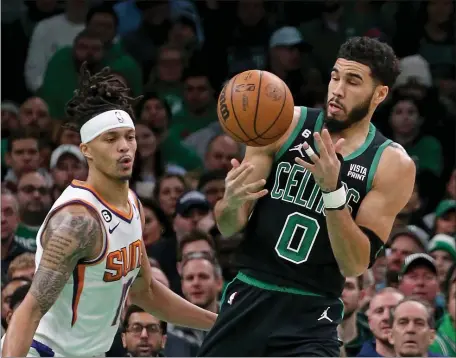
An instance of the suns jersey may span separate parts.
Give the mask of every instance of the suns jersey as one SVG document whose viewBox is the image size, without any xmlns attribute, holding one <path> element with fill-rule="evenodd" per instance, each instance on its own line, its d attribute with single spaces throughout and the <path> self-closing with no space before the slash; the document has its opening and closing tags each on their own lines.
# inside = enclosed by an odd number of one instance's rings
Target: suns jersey
<svg viewBox="0 0 456 358">
<path fill-rule="evenodd" d="M 97 356 L 109 350 L 118 329 L 122 310 L 128 291 L 140 270 L 142 229 L 139 204 L 136 195 L 130 191 L 129 195 L 130 213 L 121 212 L 108 204 L 93 189 L 82 182 L 73 181 L 57 200 L 51 209 L 37 235 L 36 268 L 39 264 L 43 253 L 41 236 L 50 217 L 65 206 L 76 203 L 93 208 L 98 214 L 104 229 L 104 243 L 102 251 L 97 259 L 79 263 L 55 303 L 42 318 L 33 339 L 53 349 L 56 355 L 83 356 Z"/>
</svg>

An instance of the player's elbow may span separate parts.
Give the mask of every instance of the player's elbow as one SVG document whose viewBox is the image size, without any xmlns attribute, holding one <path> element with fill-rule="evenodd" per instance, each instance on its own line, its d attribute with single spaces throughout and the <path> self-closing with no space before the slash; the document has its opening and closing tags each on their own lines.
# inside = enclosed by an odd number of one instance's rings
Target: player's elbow
<svg viewBox="0 0 456 358">
<path fill-rule="evenodd" d="M 357 277 L 364 274 L 368 269 L 369 265 L 369 259 L 367 258 L 366 260 L 362 259 L 357 262 L 350 262 L 349 261 L 347 265 L 340 266 L 340 271 L 342 275 L 346 278 L 351 277 Z"/>
</svg>

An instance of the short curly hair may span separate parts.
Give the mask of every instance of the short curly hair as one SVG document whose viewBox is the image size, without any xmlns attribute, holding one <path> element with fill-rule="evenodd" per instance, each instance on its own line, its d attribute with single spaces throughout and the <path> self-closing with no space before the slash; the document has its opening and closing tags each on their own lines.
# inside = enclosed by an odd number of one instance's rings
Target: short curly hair
<svg viewBox="0 0 456 358">
<path fill-rule="evenodd" d="M 341 46 L 337 56 L 337 58 L 341 58 L 360 63 L 369 67 L 373 78 L 382 84 L 391 88 L 399 74 L 399 63 L 393 49 L 387 44 L 372 38 L 366 37 L 352 37 Z"/>
</svg>

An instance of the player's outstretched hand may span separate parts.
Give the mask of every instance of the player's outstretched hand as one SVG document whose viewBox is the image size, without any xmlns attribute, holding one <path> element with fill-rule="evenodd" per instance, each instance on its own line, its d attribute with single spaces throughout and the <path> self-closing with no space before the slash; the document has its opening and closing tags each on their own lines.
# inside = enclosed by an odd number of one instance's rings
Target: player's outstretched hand
<svg viewBox="0 0 456 358">
<path fill-rule="evenodd" d="M 232 159 L 231 163 L 233 167 L 227 175 L 225 182 L 225 190 L 224 199 L 230 208 L 237 208 L 249 201 L 256 200 L 264 196 L 268 193 L 268 190 L 263 188 L 266 183 L 266 179 L 262 179 L 249 183 L 248 183 L 247 179 L 254 169 L 253 165 L 247 162 L 240 163 L 236 159 Z"/>
</svg>

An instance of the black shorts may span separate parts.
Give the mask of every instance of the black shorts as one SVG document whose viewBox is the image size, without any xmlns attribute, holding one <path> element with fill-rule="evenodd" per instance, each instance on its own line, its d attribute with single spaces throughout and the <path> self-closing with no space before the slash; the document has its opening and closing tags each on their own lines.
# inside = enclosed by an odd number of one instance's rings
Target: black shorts
<svg viewBox="0 0 456 358">
<path fill-rule="evenodd" d="M 339 351 L 341 344 L 337 334 L 337 328 L 343 317 L 343 304 L 340 299 L 330 298 L 291 288 L 285 288 L 263 282 L 240 273 L 227 287 L 221 300 L 221 309 L 217 320 L 214 326 L 208 333 L 197 355 L 201 357 L 257 356 L 334 356 L 339 357 Z"/>
</svg>

